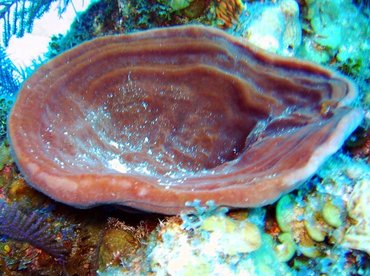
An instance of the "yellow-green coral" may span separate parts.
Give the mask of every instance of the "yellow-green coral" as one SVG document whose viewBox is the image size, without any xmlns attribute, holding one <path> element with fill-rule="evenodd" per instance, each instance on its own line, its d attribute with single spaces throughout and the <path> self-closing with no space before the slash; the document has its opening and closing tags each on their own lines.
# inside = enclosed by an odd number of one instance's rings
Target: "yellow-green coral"
<svg viewBox="0 0 370 276">
<path fill-rule="evenodd" d="M 332 201 L 329 201 L 325 203 L 323 207 L 322 214 L 323 218 L 327 224 L 328 223 L 330 226 L 337 227 L 335 228 L 342 226 L 344 222 L 343 221 L 342 216 L 343 210 L 340 210 L 342 209 L 335 205 L 334 205 Z"/>
<path fill-rule="evenodd" d="M 282 262 L 286 262 L 290 260 L 294 255 L 296 251 L 296 245 L 293 238 L 292 234 L 289 232 L 283 232 L 285 233 L 281 233 L 278 237 L 280 244 L 275 247 L 275 251 L 279 260 Z"/>
<path fill-rule="evenodd" d="M 193 0 L 166 0 L 161 2 L 167 2 L 166 4 L 171 7 L 172 10 L 175 11 L 183 9 L 189 6 L 192 1 Z"/>
</svg>

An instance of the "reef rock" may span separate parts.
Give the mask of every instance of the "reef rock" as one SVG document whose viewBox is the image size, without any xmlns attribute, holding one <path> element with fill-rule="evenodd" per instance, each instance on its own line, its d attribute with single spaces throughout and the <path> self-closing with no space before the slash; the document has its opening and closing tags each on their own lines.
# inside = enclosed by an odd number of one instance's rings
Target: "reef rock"
<svg viewBox="0 0 370 276">
<path fill-rule="evenodd" d="M 270 52 L 285 56 L 292 56 L 300 45 L 302 38 L 302 29 L 299 17 L 299 7 L 296 1 L 292 0 L 281 0 L 277 5 L 262 6 L 259 2 L 251 6 L 251 19 L 246 21 L 248 26 L 246 28 L 243 35 L 249 42 L 257 46 Z"/>
<path fill-rule="evenodd" d="M 346 232 L 343 239 L 342 244 L 347 247 L 367 252 L 370 256 L 370 214 L 368 210 L 368 206 L 370 201 L 370 179 L 364 179 L 356 185 L 350 196 L 347 206 L 347 208 L 349 215 L 356 222 Z"/>
</svg>

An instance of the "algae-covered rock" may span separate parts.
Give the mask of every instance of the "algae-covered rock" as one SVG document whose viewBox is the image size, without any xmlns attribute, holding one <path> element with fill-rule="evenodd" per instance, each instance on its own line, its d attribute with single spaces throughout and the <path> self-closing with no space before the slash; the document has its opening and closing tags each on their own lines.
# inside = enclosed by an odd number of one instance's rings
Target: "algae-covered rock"
<svg viewBox="0 0 370 276">
<path fill-rule="evenodd" d="M 133 253 L 138 247 L 139 243 L 131 231 L 123 229 L 107 229 L 104 234 L 99 250 L 99 269 L 104 269 L 108 266 L 115 266 L 120 265 L 121 259 Z"/>
<path fill-rule="evenodd" d="M 303 16 L 307 22 L 304 28 L 307 34 L 304 40 L 304 46 L 299 52 L 299 56 L 303 57 L 312 61 L 324 64 L 330 63 L 343 71 L 347 74 L 365 79 L 370 78 L 370 71 L 367 66 L 370 53 L 370 45 L 369 41 L 370 33 L 369 16 L 366 9 L 360 9 L 350 0 L 306 0 L 306 8 Z"/>
<path fill-rule="evenodd" d="M 5 140 L 0 143 L 0 170 L 2 170 L 6 164 L 9 164 L 13 162 L 13 160 L 10 153 L 10 147 L 8 143 Z"/>
<path fill-rule="evenodd" d="M 233 255 L 240 253 L 247 253 L 256 250 L 260 247 L 261 243 L 261 237 L 260 232 L 257 226 L 247 221 L 236 221 L 230 218 L 226 217 L 217 216 L 213 216 L 204 220 L 200 228 L 210 233 L 209 235 L 210 243 L 214 244 L 218 244 L 218 248 L 215 248 L 215 250 L 220 250 L 226 254 Z M 220 236 L 223 236 L 223 239 L 219 239 Z"/>
</svg>

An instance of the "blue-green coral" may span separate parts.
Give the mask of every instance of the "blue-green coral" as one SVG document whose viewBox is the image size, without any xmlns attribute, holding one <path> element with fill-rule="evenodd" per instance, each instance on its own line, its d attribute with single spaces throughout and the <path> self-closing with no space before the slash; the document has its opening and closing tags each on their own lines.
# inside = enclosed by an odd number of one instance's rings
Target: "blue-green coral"
<svg viewBox="0 0 370 276">
<path fill-rule="evenodd" d="M 17 91 L 20 85 L 20 83 L 22 79 L 22 75 L 21 71 L 17 68 L 9 58 L 6 53 L 4 48 L 0 46 L 0 99 L 12 97 Z M 1 109 L 5 108 L 1 105 Z"/>
<path fill-rule="evenodd" d="M 11 107 L 13 99 L 20 85 L 22 77 L 20 72 L 10 60 L 5 52 L 5 49 L 0 46 L 0 141 L 2 141 L 6 135 L 7 125 L 7 117 Z"/>
</svg>

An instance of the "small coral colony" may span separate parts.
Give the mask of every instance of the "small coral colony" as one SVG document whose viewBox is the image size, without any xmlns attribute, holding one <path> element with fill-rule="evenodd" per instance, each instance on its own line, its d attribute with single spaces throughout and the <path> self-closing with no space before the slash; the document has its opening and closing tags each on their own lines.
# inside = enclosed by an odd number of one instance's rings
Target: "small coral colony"
<svg viewBox="0 0 370 276">
<path fill-rule="evenodd" d="M 0 1 L 3 35 L 0 50 L 1 65 L 0 78 L 0 270 L 5 275 L 148 275 L 297 275 L 370 275 L 370 218 L 368 210 L 370 199 L 370 67 L 370 9 L 368 1 L 336 0 L 277 0 L 273 1 L 215 0 L 93 0 L 83 13 L 78 13 L 67 34 L 57 34 L 51 38 L 48 50 L 27 68 L 18 68 L 6 53 L 11 38 L 33 32 L 33 21 L 56 7 L 60 16 L 77 1 L 12 1 Z"/>
</svg>

